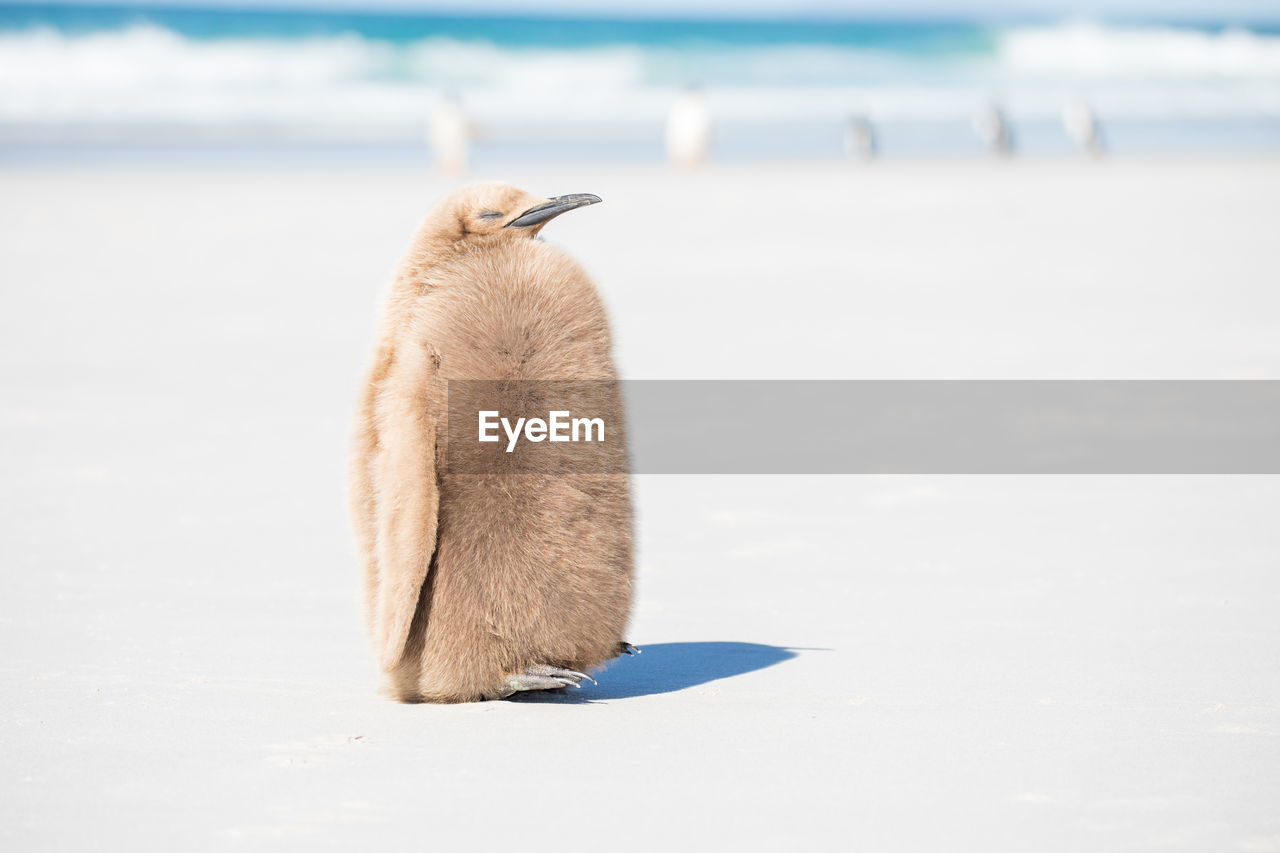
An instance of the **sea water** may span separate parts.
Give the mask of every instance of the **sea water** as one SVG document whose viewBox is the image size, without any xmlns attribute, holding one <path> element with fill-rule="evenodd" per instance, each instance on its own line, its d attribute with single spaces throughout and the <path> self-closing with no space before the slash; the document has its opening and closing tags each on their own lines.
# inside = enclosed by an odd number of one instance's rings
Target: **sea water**
<svg viewBox="0 0 1280 853">
<path fill-rule="evenodd" d="M 673 99 L 689 85 L 702 89 L 714 122 L 714 156 L 723 159 L 840 157 L 845 126 L 856 116 L 869 119 L 885 156 L 979 154 L 983 147 L 973 129 L 974 116 L 994 104 L 1005 112 L 1020 150 L 1052 154 L 1072 150 L 1060 117 L 1067 104 L 1086 104 L 1101 121 L 1108 147 L 1116 151 L 1273 149 L 1280 146 L 1280 27 L 1255 23 L 1115 22 L 1084 20 L 994 23 L 948 20 L 693 20 L 363 13 L 317 10 L 265 11 L 0 5 L 0 156 L 11 159 L 107 151 L 175 152 L 279 149 L 310 156 L 425 157 L 425 126 L 441 98 L 458 99 L 472 123 L 476 161 L 659 160 L 662 122 Z"/>
</svg>

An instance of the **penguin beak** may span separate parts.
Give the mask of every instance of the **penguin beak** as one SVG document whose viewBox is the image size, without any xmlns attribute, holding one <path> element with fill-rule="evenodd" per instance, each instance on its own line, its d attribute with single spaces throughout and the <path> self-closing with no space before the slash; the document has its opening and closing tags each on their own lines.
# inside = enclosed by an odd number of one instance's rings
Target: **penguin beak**
<svg viewBox="0 0 1280 853">
<path fill-rule="evenodd" d="M 601 202 L 601 198 L 592 194 L 572 194 L 553 198 L 546 202 L 533 207 L 525 211 L 505 226 L 523 228 L 542 224 L 570 210 Z"/>
</svg>

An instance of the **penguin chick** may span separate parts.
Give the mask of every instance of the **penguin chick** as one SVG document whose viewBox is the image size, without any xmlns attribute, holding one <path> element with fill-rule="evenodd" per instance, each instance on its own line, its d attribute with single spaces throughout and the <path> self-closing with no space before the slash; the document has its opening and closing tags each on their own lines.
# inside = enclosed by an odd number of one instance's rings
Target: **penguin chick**
<svg viewBox="0 0 1280 853">
<path fill-rule="evenodd" d="M 547 222 L 564 212 L 601 201 L 588 194 L 543 199 L 504 184 L 475 184 L 446 197 L 422 222 L 390 285 L 357 415 L 350 470 L 350 507 L 364 570 L 367 622 L 388 693 L 403 702 L 462 702 L 505 697 L 519 691 L 577 686 L 589 670 L 632 648 L 622 640 L 631 607 L 633 560 L 631 501 L 626 473 L 448 473 L 446 449 L 449 380 L 605 380 L 587 387 L 609 387 L 616 378 L 607 319 L 595 287 L 582 269 L 563 252 L 535 238 Z M 622 411 L 616 395 L 601 390 L 596 411 L 621 426 Z"/>
</svg>

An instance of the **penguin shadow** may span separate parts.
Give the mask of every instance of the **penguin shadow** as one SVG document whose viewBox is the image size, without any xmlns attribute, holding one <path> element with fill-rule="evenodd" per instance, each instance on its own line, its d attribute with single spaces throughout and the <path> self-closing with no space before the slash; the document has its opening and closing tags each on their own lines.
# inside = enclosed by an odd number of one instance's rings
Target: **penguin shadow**
<svg viewBox="0 0 1280 853">
<path fill-rule="evenodd" d="M 582 689 L 568 689 L 517 694 L 508 700 L 517 702 L 582 703 L 669 693 L 762 669 L 796 657 L 796 650 L 755 643 L 714 641 L 666 643 L 643 645 L 639 655 L 622 657 L 611 662 L 602 670 L 594 674 L 599 684 L 584 683 Z"/>
</svg>

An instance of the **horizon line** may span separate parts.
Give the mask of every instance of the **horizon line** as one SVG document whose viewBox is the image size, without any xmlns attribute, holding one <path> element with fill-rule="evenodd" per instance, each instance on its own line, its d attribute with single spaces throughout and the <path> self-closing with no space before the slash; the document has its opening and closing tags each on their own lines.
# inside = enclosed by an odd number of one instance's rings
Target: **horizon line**
<svg viewBox="0 0 1280 853">
<path fill-rule="evenodd" d="M 975 3 L 968 9 L 943 9 L 940 4 L 926 2 L 889 9 L 835 9 L 822 3 L 800 8 L 717 9 L 693 4 L 682 8 L 663 5 L 621 9 L 579 8 L 574 4 L 534 10 L 509 1 L 468 8 L 459 3 L 422 4 L 413 0 L 374 0 L 370 4 L 352 0 L 268 0 L 262 4 L 246 0 L 145 0 L 130 2 L 111 0 L 0 0 L 0 11 L 19 9 L 95 10 L 145 13 L 156 12 L 277 15 L 302 13 L 323 16 L 401 17 L 470 20 L 491 18 L 612 23 L 806 23 L 811 24 L 914 23 L 989 25 L 1049 25 L 1076 22 L 1129 26 L 1154 25 L 1215 26 L 1280 25 L 1280 7 L 1267 14 L 1262 10 L 1165 10 L 1158 15 L 1136 9 L 1118 10 L 1102 14 L 1099 10 L 1033 9 L 1023 3 L 1012 9 L 1002 4 Z"/>
</svg>

